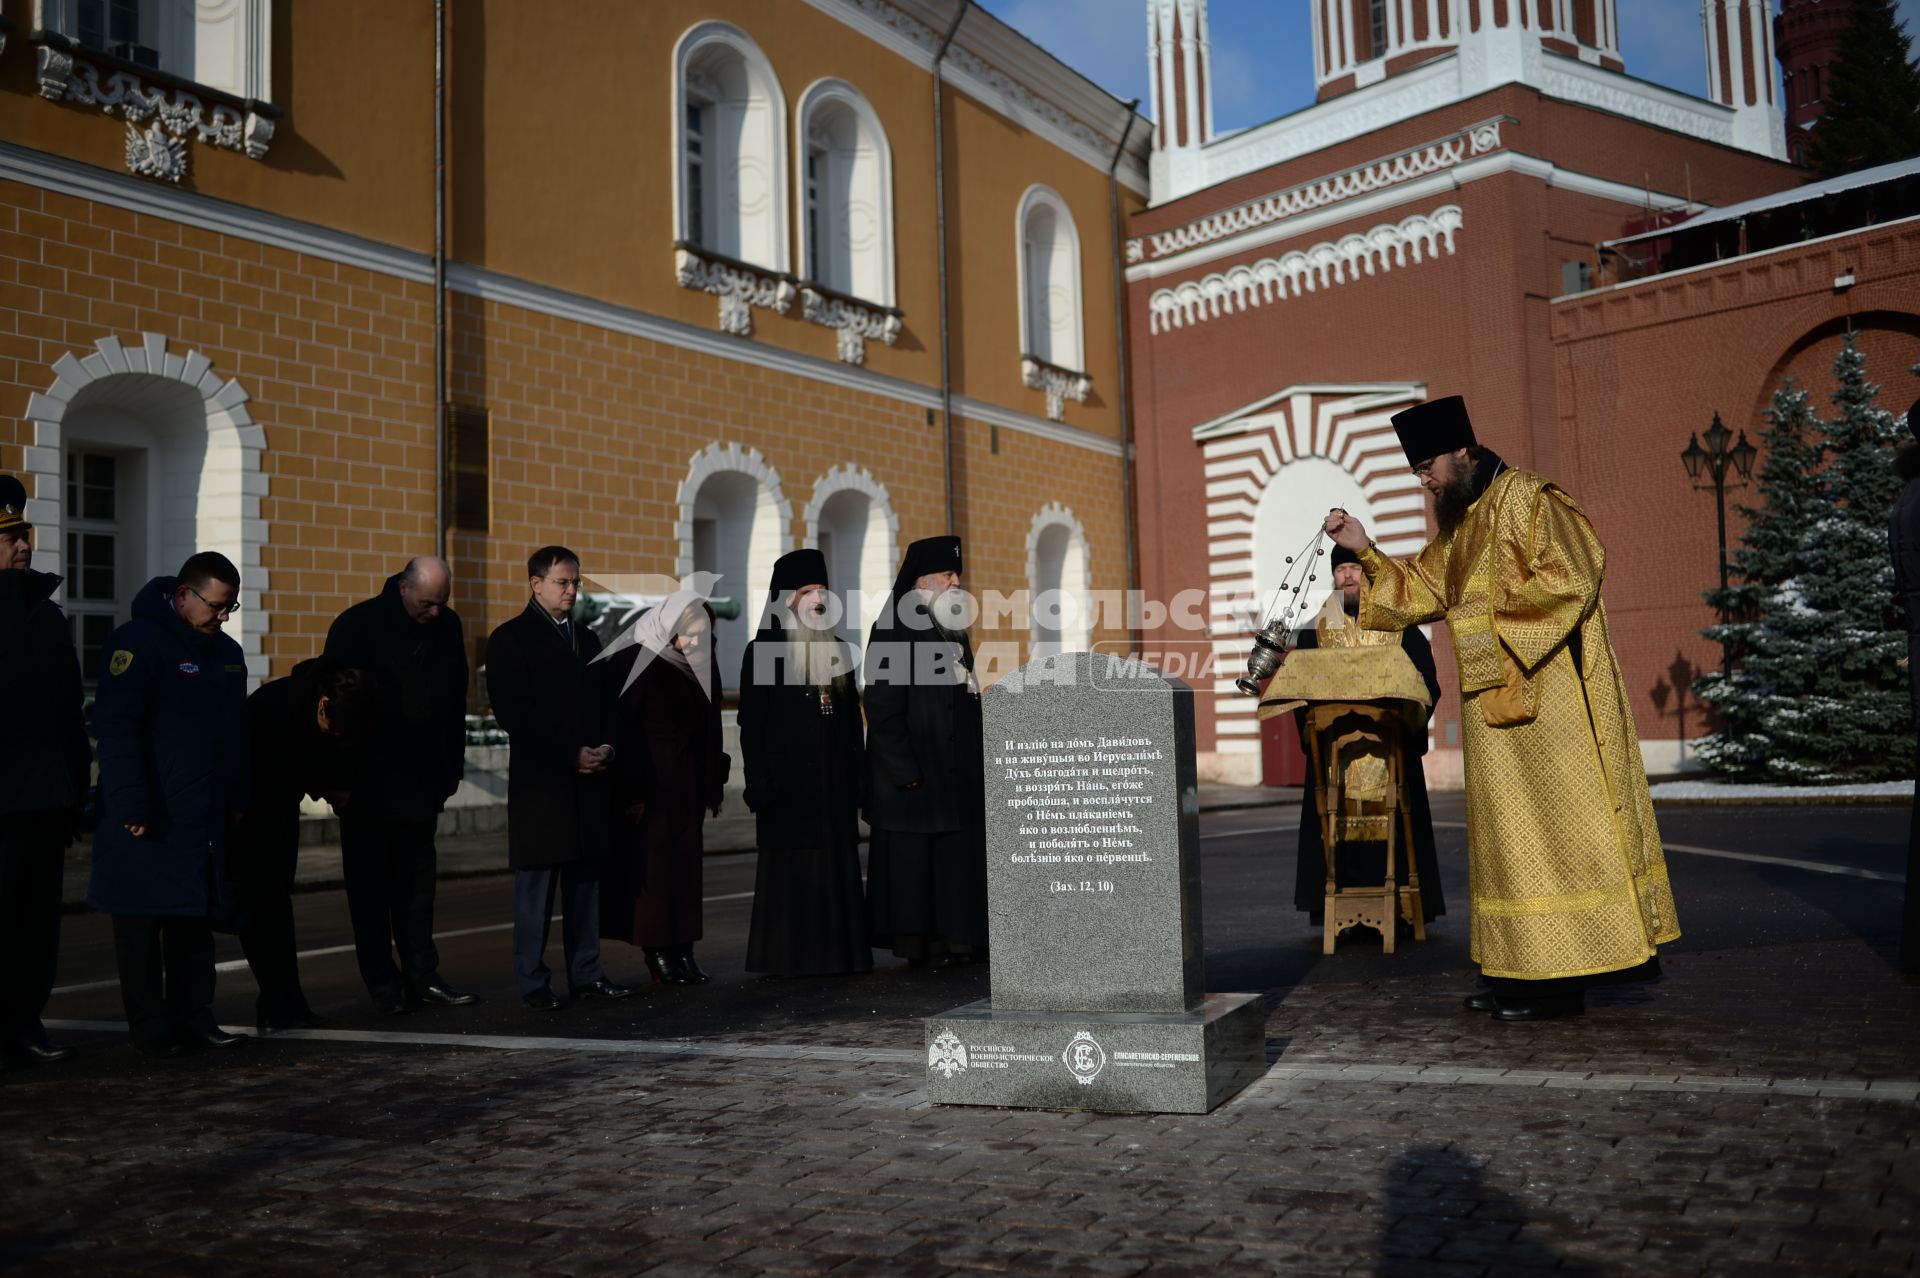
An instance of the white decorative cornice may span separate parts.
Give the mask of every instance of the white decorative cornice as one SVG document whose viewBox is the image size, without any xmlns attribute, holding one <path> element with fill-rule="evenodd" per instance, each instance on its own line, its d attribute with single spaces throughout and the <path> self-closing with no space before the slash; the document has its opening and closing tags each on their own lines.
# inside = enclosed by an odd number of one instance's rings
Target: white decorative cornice
<svg viewBox="0 0 1920 1278">
<path fill-rule="evenodd" d="M 1092 378 L 1087 373 L 1066 369 L 1029 355 L 1022 357 L 1022 375 L 1025 386 L 1045 391 L 1047 417 L 1057 422 L 1064 420 L 1064 400 L 1069 399 L 1083 404 L 1091 390 Z"/>
<path fill-rule="evenodd" d="M 892 346 L 902 328 L 902 315 L 899 311 L 828 293 L 809 285 L 802 285 L 800 292 L 804 317 L 808 322 L 838 330 L 838 357 L 842 362 L 856 366 L 864 364 L 865 341 L 870 338 Z"/>
<path fill-rule="evenodd" d="M 783 315 L 789 310 L 796 294 L 794 282 L 783 274 L 705 253 L 696 248 L 682 245 L 675 248 L 676 279 L 681 286 L 714 294 L 719 298 L 718 321 L 722 331 L 739 336 L 749 336 L 752 332 L 751 308 L 757 306 Z"/>
<path fill-rule="evenodd" d="M 1564 57 L 1543 57 L 1541 89 L 1549 96 L 1730 147 L 1738 146 L 1735 133 L 1735 112 L 1720 105 Z"/>
<path fill-rule="evenodd" d="M 112 71 L 103 84 L 99 68 L 77 59 L 72 51 L 50 42 L 38 45 L 35 77 L 41 97 L 99 107 L 105 114 L 121 116 L 127 123 L 126 155 L 129 171 L 178 183 L 187 168 L 186 142 L 190 134 L 202 142 L 260 159 L 266 155 L 274 130 L 274 119 L 251 104 L 239 108 L 217 102 L 210 107 L 198 95 L 183 88 L 150 87 L 140 76 L 128 71 Z M 154 120 L 145 130 L 136 126 Z"/>
<path fill-rule="evenodd" d="M 1455 167 L 1468 158 L 1486 154 L 1501 148 L 1501 124 L 1511 122 L 1511 117 L 1500 117 L 1471 125 L 1441 139 L 1268 195 L 1174 228 L 1129 240 L 1127 261 L 1156 260 L 1225 238 Z"/>
<path fill-rule="evenodd" d="M 1446 205 L 1427 215 L 1413 215 L 1396 224 L 1382 224 L 1363 234 L 1352 234 L 1273 258 L 1264 258 L 1154 292 L 1150 299 L 1150 334 L 1156 334 L 1353 281 L 1401 266 L 1437 259 L 1443 249 L 1450 256 L 1455 251 L 1455 234 L 1464 222 L 1458 205 Z"/>
<path fill-rule="evenodd" d="M 1104 173 L 1110 165 L 1122 131 L 1118 123 L 1106 131 L 1087 121 L 1098 118 L 1102 107 L 1118 121 L 1127 114 L 1122 103 L 981 10 L 967 16 L 941 67 L 942 79 L 987 108 L 1005 116 Z M 922 68 L 930 71 L 943 33 L 932 25 L 949 19 L 936 5 L 903 6 L 892 0 L 805 0 L 809 4 Z M 1117 174 L 1121 183 L 1142 196 L 1148 192 L 1143 131 L 1137 130 Z"/>
</svg>

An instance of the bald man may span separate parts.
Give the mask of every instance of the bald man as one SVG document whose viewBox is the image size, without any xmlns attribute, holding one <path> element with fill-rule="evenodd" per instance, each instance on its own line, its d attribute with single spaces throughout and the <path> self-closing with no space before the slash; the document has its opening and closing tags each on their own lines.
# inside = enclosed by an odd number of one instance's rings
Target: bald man
<svg viewBox="0 0 1920 1278">
<path fill-rule="evenodd" d="M 342 612 L 329 631 L 325 652 L 340 666 L 359 668 L 372 677 L 381 714 L 369 747 L 358 752 L 345 805 L 339 808 L 344 876 L 360 971 L 379 1012 L 396 1015 L 424 1005 L 451 1006 L 477 1002 L 477 996 L 457 992 L 440 977 L 432 923 L 437 864 L 435 835 L 440 812 L 463 778 L 468 665 L 460 621 L 448 604 L 452 586 L 450 567 L 438 557 L 419 557 L 387 580 L 383 592 Z"/>
</svg>

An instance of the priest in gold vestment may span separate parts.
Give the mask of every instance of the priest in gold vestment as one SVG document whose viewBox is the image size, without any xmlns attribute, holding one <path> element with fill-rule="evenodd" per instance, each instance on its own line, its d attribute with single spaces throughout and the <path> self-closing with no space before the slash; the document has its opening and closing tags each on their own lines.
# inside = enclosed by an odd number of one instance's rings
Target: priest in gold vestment
<svg viewBox="0 0 1920 1278">
<path fill-rule="evenodd" d="M 1414 472 L 1434 496 L 1439 535 L 1409 560 L 1390 559 L 1373 546 L 1359 520 L 1338 509 L 1327 516 L 1325 532 L 1358 555 L 1366 578 L 1357 621 L 1366 629 L 1395 630 L 1446 619 L 1459 677 L 1469 850 L 1471 952 L 1491 987 L 1467 998 L 1467 1006 L 1509 1021 L 1529 1021 L 1581 1012 L 1587 978 L 1644 968 L 1680 932 L 1627 695 L 1610 643 L 1601 592 L 1606 556 L 1591 524 L 1570 496 L 1538 475 L 1510 467 L 1475 440 L 1463 401 L 1450 396 L 1396 414 L 1392 421 Z"/>
</svg>

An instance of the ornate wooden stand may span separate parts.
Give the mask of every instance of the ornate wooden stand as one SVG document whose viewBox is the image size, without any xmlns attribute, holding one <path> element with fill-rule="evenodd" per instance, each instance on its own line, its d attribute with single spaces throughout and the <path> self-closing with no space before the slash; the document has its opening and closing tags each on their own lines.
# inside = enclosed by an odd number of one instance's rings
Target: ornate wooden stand
<svg viewBox="0 0 1920 1278">
<path fill-rule="evenodd" d="M 1310 773 L 1319 799 L 1325 860 L 1324 953 L 1334 954 L 1337 934 L 1359 923 L 1379 929 L 1387 954 L 1396 950 L 1396 917 L 1410 921 L 1416 940 L 1426 936 L 1410 813 L 1406 802 L 1400 745 L 1407 718 L 1400 708 L 1374 704 L 1322 701 L 1304 707 Z M 1341 843 L 1384 842 L 1384 882 L 1380 884 L 1340 888 L 1335 868 Z M 1405 869 L 1405 883 L 1400 883 L 1396 863 Z"/>
</svg>

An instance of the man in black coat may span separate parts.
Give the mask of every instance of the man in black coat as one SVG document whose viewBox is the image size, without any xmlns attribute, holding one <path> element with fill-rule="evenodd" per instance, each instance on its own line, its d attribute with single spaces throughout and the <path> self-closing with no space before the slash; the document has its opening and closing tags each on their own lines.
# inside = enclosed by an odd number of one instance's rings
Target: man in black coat
<svg viewBox="0 0 1920 1278">
<path fill-rule="evenodd" d="M 607 720 L 611 702 L 598 671 L 588 669 L 601 647 L 591 630 L 570 620 L 581 579 L 578 557 L 562 546 L 548 546 L 534 552 L 528 563 L 531 598 L 523 612 L 494 630 L 487 644 L 486 683 L 495 718 L 509 737 L 509 859 L 515 872 L 514 961 L 524 1003 L 536 1010 L 551 1011 L 565 1005 L 553 992 L 544 956 L 556 894 L 562 906 L 563 938 L 571 996 L 625 998 L 633 992 L 608 980 L 600 960 L 598 863 L 608 845 L 611 801 L 607 772 L 614 753 Z"/>
<path fill-rule="evenodd" d="M 54 984 L 59 940 L 64 852 L 73 840 L 88 785 L 91 753 L 83 720 L 83 678 L 65 616 L 51 598 L 62 578 L 31 569 L 32 525 L 25 519 L 25 487 L 13 476 L 0 476 L 0 730 L 9 738 L 8 765 L 0 770 L 0 973 L 0 1045 L 10 1062 L 50 1062 L 65 1059 L 70 1050 L 51 1044 L 40 1018 Z"/>
<path fill-rule="evenodd" d="M 960 582 L 961 542 L 956 536 L 918 540 L 907 549 L 886 612 L 872 629 L 865 661 L 865 701 L 868 723 L 868 820 L 872 829 L 868 890 L 873 945 L 888 947 L 915 966 L 984 961 L 988 940 L 983 798 L 983 722 Z"/>
<path fill-rule="evenodd" d="M 301 797 L 326 798 L 343 811 L 349 798 L 347 762 L 365 747 L 374 710 L 372 681 L 358 669 L 337 667 L 331 658 L 323 656 L 298 663 L 286 677 L 265 683 L 247 699 L 252 787 L 228 869 L 237 905 L 239 941 L 260 990 L 255 1016 L 260 1031 L 323 1027 L 327 1022 L 312 1010 L 300 985 L 291 897 L 300 843 Z"/>
<path fill-rule="evenodd" d="M 1920 485 L 1913 482 L 1920 477 L 1920 399 L 1907 410 L 1906 422 L 1917 441 L 1904 445 L 1895 457 L 1896 470 L 1906 482 L 1890 516 L 1889 541 L 1895 576 L 1895 594 L 1905 610 L 1909 627 L 1908 670 L 1916 731 L 1920 731 Z M 1905 971 L 1920 972 L 1920 804 L 1916 804 L 1910 827 L 1900 960 Z M 1920 769 L 1920 737 L 1916 740 L 1916 766 Z"/>
<path fill-rule="evenodd" d="M 1397 632 L 1365 631 L 1358 626 L 1357 612 L 1364 576 L 1355 553 L 1337 545 L 1330 558 L 1335 590 L 1315 622 L 1296 636 L 1296 648 L 1401 644 L 1426 685 L 1430 697 L 1428 717 L 1430 721 L 1441 691 L 1430 643 L 1416 626 Z M 1422 760 L 1428 748 L 1425 730 L 1412 734 L 1404 743 L 1401 766 L 1414 842 L 1414 862 L 1419 874 L 1424 921 L 1430 921 L 1446 912 Z M 1296 871 L 1295 905 L 1317 926 L 1324 909 L 1326 870 L 1323 839 L 1323 819 L 1313 778 L 1308 778 L 1301 814 Z M 1384 880 L 1384 844 L 1344 845 L 1339 864 L 1339 881 L 1344 887 L 1380 883 Z M 1304 711 L 1294 712 L 1304 751 Z M 1400 883 L 1406 882 L 1406 865 L 1396 868 Z"/>
<path fill-rule="evenodd" d="M 382 593 L 342 612 L 329 631 L 325 652 L 339 667 L 360 669 L 373 679 L 384 714 L 347 782 L 352 801 L 340 812 L 343 871 L 360 972 L 378 1010 L 393 1015 L 420 1005 L 453 1006 L 477 1002 L 476 995 L 459 992 L 442 979 L 432 931 L 437 871 L 436 831 L 440 812 L 464 775 L 465 721 L 468 666 L 460 620 L 448 606 L 452 574 L 443 560 L 420 556 L 387 580 Z"/>
<path fill-rule="evenodd" d="M 233 909 L 225 871 L 229 832 L 240 816 L 249 792 L 245 654 L 220 626 L 238 607 L 240 575 L 230 560 L 215 551 L 191 555 L 176 576 L 154 578 L 134 597 L 131 620 L 112 632 L 102 652 L 93 722 L 99 745 L 101 816 L 94 840 L 89 904 L 112 917 L 121 988 L 134 1046 L 149 1055 L 171 1056 L 189 1047 L 232 1047 L 248 1039 L 221 1031 L 211 1012 L 215 983 L 212 919 Z"/>
<path fill-rule="evenodd" d="M 742 658 L 738 720 L 744 762 L 747 806 L 757 815 L 758 866 L 746 960 L 746 970 L 790 977 L 869 972 L 872 960 L 858 846 L 858 812 L 866 779 L 859 689 L 853 677 L 857 658 L 852 648 L 833 633 L 826 559 L 818 549 L 801 549 L 780 558 L 774 566 L 764 621 Z"/>
</svg>

